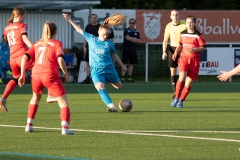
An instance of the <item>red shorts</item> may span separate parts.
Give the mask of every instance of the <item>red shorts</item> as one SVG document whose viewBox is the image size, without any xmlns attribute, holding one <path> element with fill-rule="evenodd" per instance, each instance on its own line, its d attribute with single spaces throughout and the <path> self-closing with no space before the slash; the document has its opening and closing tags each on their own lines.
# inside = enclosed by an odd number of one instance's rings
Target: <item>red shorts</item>
<svg viewBox="0 0 240 160">
<path fill-rule="evenodd" d="M 181 57 L 181 55 L 178 61 L 179 72 L 187 72 L 187 77 L 189 77 L 193 80 L 197 80 L 199 71 L 200 63 L 200 58 L 198 57 Z"/>
<path fill-rule="evenodd" d="M 51 96 L 56 97 L 62 96 L 62 95 L 66 94 L 66 91 L 60 78 L 58 74 L 54 73 L 35 73 L 33 74 L 32 75 L 32 82 L 31 80 L 32 86 L 32 91 L 37 94 L 42 94 L 43 92 L 44 87 L 46 87 L 51 95 Z"/>
<path fill-rule="evenodd" d="M 21 68 L 20 70 L 21 66 L 21 62 L 22 56 L 17 57 L 11 58 L 10 59 L 10 66 L 12 70 L 12 75 L 14 78 L 18 78 L 19 77 L 21 73 Z M 26 68 L 24 69 L 28 70 L 32 70 L 33 64 L 34 66 L 34 60 L 33 62 L 31 58 L 30 60 L 26 62 Z"/>
</svg>

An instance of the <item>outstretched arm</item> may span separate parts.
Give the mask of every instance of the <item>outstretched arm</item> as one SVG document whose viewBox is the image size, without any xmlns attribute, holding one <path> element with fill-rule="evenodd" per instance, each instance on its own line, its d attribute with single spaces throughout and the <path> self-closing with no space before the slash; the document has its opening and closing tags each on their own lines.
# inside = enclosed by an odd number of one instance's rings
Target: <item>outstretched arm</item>
<svg viewBox="0 0 240 160">
<path fill-rule="evenodd" d="M 63 13 L 62 15 L 64 19 L 65 18 L 68 22 L 72 23 L 71 24 L 76 30 L 78 32 L 81 34 L 83 34 L 83 29 L 79 26 L 71 19 L 69 17 L 67 14 Z"/>
<path fill-rule="evenodd" d="M 232 70 L 228 72 L 224 71 L 220 71 L 222 74 L 216 77 L 221 81 L 225 81 L 231 77 L 232 76 L 240 72 L 240 65 L 239 65 L 233 69 Z"/>
</svg>

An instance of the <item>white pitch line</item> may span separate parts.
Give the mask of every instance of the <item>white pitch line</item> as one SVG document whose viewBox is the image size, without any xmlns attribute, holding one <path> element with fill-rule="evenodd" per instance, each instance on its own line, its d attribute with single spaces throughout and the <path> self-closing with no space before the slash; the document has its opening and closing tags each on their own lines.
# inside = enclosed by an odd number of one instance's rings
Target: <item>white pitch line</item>
<svg viewBox="0 0 240 160">
<path fill-rule="evenodd" d="M 127 131 L 121 130 L 122 131 L 112 130 L 91 130 L 75 129 L 71 129 L 72 131 L 87 132 L 103 133 L 112 134 L 122 134 L 131 135 L 148 136 L 165 137 L 174 138 L 189 139 L 206 140 L 216 141 L 229 142 L 235 142 L 240 143 L 240 140 L 232 139 L 212 138 L 201 137 L 187 136 L 182 136 L 170 135 L 162 134 L 144 133 L 140 133 L 144 131 L 140 131 L 128 132 L 131 130 L 125 130 Z M 182 133 L 192 132 L 209 133 L 238 133 L 234 131 L 233 132 L 227 131 L 183 131 L 179 130 L 181 131 L 157 131 L 160 133 L 168 132 L 175 133 Z M 0 127 L 4 127 L 21 128 L 25 128 L 25 126 L 7 125 L 0 125 Z M 38 127 L 34 127 L 34 128 L 50 130 L 61 130 L 61 128 L 56 128 Z M 145 132 L 147 132 L 146 130 Z M 157 132 L 156 130 L 155 132 Z"/>
</svg>

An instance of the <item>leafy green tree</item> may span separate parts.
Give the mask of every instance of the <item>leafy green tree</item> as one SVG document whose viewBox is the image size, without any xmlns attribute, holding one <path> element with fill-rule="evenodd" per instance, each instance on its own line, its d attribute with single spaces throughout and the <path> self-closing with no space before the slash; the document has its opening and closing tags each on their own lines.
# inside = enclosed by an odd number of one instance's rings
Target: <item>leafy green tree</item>
<svg viewBox="0 0 240 160">
<path fill-rule="evenodd" d="M 108 8 L 125 9 L 181 9 L 185 8 L 188 10 L 192 10 L 196 9 L 201 10 L 211 9 L 212 10 L 235 10 L 240 9 L 240 0 L 203 0 L 199 1 L 195 0 L 186 0 L 182 1 L 176 0 L 147 0 L 149 1 L 139 0 L 101 0 L 101 5 L 94 6 L 94 8 L 104 8 L 104 9 Z"/>
</svg>

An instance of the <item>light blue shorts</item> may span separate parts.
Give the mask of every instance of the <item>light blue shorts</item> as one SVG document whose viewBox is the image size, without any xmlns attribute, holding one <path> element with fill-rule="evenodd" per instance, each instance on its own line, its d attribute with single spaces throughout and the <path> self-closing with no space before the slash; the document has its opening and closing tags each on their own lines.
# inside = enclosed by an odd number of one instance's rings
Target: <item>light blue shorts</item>
<svg viewBox="0 0 240 160">
<path fill-rule="evenodd" d="M 107 81 L 111 83 L 118 83 L 120 80 L 115 68 L 114 67 L 102 68 L 91 67 L 91 74 L 92 80 L 95 86 L 98 82 L 106 83 L 105 82 Z"/>
</svg>

